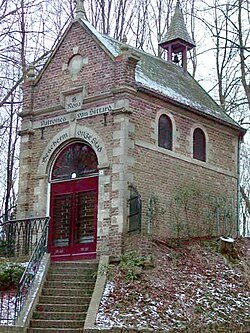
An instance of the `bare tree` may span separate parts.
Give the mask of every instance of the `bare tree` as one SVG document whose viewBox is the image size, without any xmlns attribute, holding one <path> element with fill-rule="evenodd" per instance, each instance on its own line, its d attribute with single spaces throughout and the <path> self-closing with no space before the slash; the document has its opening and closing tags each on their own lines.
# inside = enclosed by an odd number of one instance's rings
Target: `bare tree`
<svg viewBox="0 0 250 333">
<path fill-rule="evenodd" d="M 1 150 L 0 161 L 0 170 L 1 174 L 0 181 L 0 198 L 1 205 L 0 217 L 6 220 L 12 212 L 15 205 L 17 188 L 16 181 L 18 177 L 18 158 L 17 156 L 19 143 L 18 138 L 19 121 L 18 114 L 21 110 L 22 96 L 20 85 L 25 77 L 28 65 L 32 62 L 39 69 L 50 53 L 55 43 L 61 35 L 67 21 L 72 13 L 69 10 L 71 1 L 64 1 L 60 2 L 60 13 L 57 13 L 58 7 L 58 1 L 54 0 L 50 1 L 46 0 L 15 0 L 11 1 L 3 0 L 0 3 L 0 22 L 1 26 L 0 41 L 0 114 L 0 146 Z M 57 22 L 51 19 L 56 18 Z"/>
<path fill-rule="evenodd" d="M 214 43 L 216 78 L 214 86 L 215 96 L 218 96 L 218 101 L 222 108 L 242 125 L 249 129 L 250 121 L 250 84 L 249 80 L 250 70 L 250 37 L 249 26 L 250 20 L 249 1 L 245 0 L 213 0 L 213 2 L 209 1 L 203 1 L 203 6 L 199 14 L 203 12 L 204 16 L 199 16 L 208 31 Z M 248 175 L 250 171 L 249 167 L 249 146 L 244 146 L 241 161 L 244 170 L 241 179 L 240 191 L 244 213 L 250 220 L 250 185 Z"/>
</svg>

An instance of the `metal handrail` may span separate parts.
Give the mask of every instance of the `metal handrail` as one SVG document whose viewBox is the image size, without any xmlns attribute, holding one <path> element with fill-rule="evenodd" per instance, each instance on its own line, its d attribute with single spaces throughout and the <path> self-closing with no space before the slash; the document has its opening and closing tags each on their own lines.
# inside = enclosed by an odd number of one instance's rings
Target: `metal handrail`
<svg viewBox="0 0 250 333">
<path fill-rule="evenodd" d="M 47 250 L 47 244 L 48 228 L 49 218 L 47 218 L 43 228 L 42 234 L 33 251 L 32 255 L 28 264 L 19 282 L 18 286 L 18 290 L 16 295 L 15 310 L 14 321 L 16 320 L 21 310 L 24 303 L 26 297 L 34 281 L 36 275 L 39 269 L 40 264 L 44 254 Z"/>
<path fill-rule="evenodd" d="M 33 250 L 39 239 L 46 221 L 47 217 L 37 217 L 33 218 L 14 220 L 8 221 L 0 224 L 0 238 L 2 246 L 1 251 L 4 253 L 0 253 L 6 257 L 18 257 L 29 256 L 32 254 Z"/>
</svg>

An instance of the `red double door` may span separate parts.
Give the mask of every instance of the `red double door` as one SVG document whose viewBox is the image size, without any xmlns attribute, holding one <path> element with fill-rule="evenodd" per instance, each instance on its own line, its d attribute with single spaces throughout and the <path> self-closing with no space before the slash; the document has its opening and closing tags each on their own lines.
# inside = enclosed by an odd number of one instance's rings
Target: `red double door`
<svg viewBox="0 0 250 333">
<path fill-rule="evenodd" d="M 48 248 L 51 255 L 51 260 L 71 260 L 95 258 L 96 254 L 97 222 L 98 186 L 98 177 L 91 177 L 89 178 L 77 179 L 51 184 L 50 214 L 51 218 L 49 230 Z"/>
</svg>

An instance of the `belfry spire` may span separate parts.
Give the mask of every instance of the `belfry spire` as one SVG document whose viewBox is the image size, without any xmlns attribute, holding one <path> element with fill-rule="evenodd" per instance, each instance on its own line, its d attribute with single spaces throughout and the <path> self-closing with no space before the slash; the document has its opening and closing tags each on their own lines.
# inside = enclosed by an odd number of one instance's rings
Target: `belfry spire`
<svg viewBox="0 0 250 333">
<path fill-rule="evenodd" d="M 166 34 L 162 38 L 159 44 L 162 48 L 166 49 L 168 53 L 168 61 L 173 62 L 177 64 L 181 61 L 181 65 L 186 72 L 187 68 L 187 51 L 188 51 L 195 47 L 195 44 L 188 32 L 185 24 L 184 19 L 179 0 L 178 0 L 176 5 L 174 14 L 168 30 Z M 181 57 L 181 60 L 178 58 Z"/>
</svg>

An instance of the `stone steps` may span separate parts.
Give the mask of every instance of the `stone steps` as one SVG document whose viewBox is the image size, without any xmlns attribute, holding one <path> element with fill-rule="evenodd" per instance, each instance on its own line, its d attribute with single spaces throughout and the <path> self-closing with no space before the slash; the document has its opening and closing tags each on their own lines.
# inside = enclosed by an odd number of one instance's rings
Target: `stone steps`
<svg viewBox="0 0 250 333">
<path fill-rule="evenodd" d="M 78 304 L 83 304 L 90 301 L 91 297 L 85 296 L 86 297 L 79 296 L 81 297 L 77 297 L 53 296 L 46 296 L 42 295 L 39 299 L 39 304 Z"/>
<path fill-rule="evenodd" d="M 92 291 L 93 289 L 88 288 L 84 289 L 80 289 L 76 288 L 71 289 L 65 288 L 66 289 L 56 288 L 45 288 L 43 294 L 45 296 L 58 296 L 56 295 L 65 296 L 73 296 L 77 297 L 80 294 L 84 296 L 90 296 L 92 295 Z"/>
<path fill-rule="evenodd" d="M 44 285 L 44 287 L 50 289 L 50 288 L 67 289 L 76 289 L 80 290 L 89 289 L 93 289 L 95 284 L 95 282 L 84 282 L 74 281 L 68 280 L 70 281 L 46 281 Z"/>
<path fill-rule="evenodd" d="M 83 328 L 84 322 L 84 320 L 52 320 L 32 319 L 31 322 L 31 327 L 34 328 Z"/>
<path fill-rule="evenodd" d="M 82 328 L 78 329 L 66 328 L 55 328 L 29 328 L 27 332 L 28 333 L 83 333 L 83 329 Z"/>
<path fill-rule="evenodd" d="M 59 311 L 60 312 L 50 312 L 42 311 L 44 312 L 37 310 L 39 311 L 34 311 L 33 318 L 33 319 L 48 320 L 84 320 L 86 315 L 86 312 L 82 311 L 75 312 L 68 312 L 64 311 L 63 313 Z M 71 309 L 70 309 L 71 311 L 73 310 Z"/>
<path fill-rule="evenodd" d="M 57 263 L 53 262 L 47 274 L 45 283 L 37 305 L 30 322 L 30 326 L 27 333 L 37 333 L 46 332 L 50 333 L 59 332 L 64 333 L 83 332 L 84 322 L 95 284 L 97 268 L 97 263 L 75 262 L 76 263 L 69 262 Z"/>
<path fill-rule="evenodd" d="M 68 274 L 53 272 L 54 273 L 49 272 L 47 278 L 51 281 L 62 281 L 62 277 L 63 277 L 63 281 L 74 281 L 79 282 L 83 281 L 88 282 L 94 282 L 96 278 L 96 275 L 95 277 L 91 275 L 90 276 L 86 274 L 84 275 L 82 274 L 80 275 L 72 273 L 72 275 Z"/>
<path fill-rule="evenodd" d="M 65 304 L 54 304 L 38 303 L 36 310 L 40 312 L 45 312 L 49 314 L 51 312 L 59 312 L 64 313 L 69 311 L 72 312 L 81 312 L 86 313 L 86 312 L 88 309 L 88 304 L 71 304 L 69 310 L 69 305 L 64 303 Z"/>
</svg>

